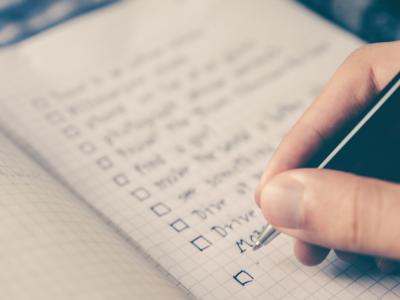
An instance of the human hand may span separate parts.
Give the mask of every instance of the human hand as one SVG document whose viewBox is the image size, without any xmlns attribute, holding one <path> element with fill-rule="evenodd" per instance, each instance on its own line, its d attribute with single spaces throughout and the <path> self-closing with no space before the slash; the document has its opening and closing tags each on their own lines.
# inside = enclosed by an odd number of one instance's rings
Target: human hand
<svg viewBox="0 0 400 300">
<path fill-rule="evenodd" d="M 332 170 L 298 169 L 323 146 L 333 138 L 333 134 L 363 110 L 376 95 L 400 70 L 400 42 L 366 45 L 354 52 L 341 66 L 316 100 L 285 137 L 282 141 L 267 168 L 257 189 L 256 200 L 266 218 L 275 228 L 296 238 L 295 253 L 298 259 L 306 265 L 314 265 L 323 261 L 332 247 L 338 256 L 346 260 L 351 260 L 357 257 L 356 253 L 374 257 L 378 267 L 385 272 L 395 271 L 398 265 L 396 260 L 400 260 L 400 185 Z"/>
</svg>

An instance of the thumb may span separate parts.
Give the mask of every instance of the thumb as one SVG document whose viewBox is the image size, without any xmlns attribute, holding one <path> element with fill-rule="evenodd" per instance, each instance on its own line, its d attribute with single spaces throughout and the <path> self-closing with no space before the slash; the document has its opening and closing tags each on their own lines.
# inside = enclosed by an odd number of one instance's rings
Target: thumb
<svg viewBox="0 0 400 300">
<path fill-rule="evenodd" d="M 400 186 L 395 184 L 336 171 L 324 170 L 301 169 L 284 172 L 278 175 L 267 182 L 262 189 L 261 198 L 261 208 L 264 215 L 271 224 L 281 231 L 307 242 L 344 251 L 356 252 L 396 259 L 400 259 Z"/>
</svg>

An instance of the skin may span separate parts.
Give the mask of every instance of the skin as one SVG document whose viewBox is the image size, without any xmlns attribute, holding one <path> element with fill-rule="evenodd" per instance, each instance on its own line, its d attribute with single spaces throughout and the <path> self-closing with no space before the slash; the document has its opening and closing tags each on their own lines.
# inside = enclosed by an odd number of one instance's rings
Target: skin
<svg viewBox="0 0 400 300">
<path fill-rule="evenodd" d="M 320 95 L 292 128 L 282 141 L 268 165 L 256 190 L 256 201 L 268 221 L 282 232 L 293 236 L 295 240 L 294 252 L 298 259 L 306 265 L 316 265 L 324 260 L 330 249 L 335 249 L 336 254 L 343 259 L 349 261 L 362 258 L 372 258 L 379 269 L 385 272 L 397 271 L 400 258 L 400 185 L 373 179 L 330 170 L 299 169 L 319 148 L 331 139 L 334 133 L 355 116 L 380 92 L 400 70 L 400 42 L 367 45 L 353 52 L 337 70 Z M 300 204 L 301 222 L 295 226 L 286 226 L 286 222 L 276 213 L 265 195 L 271 195 L 271 191 L 278 186 L 281 187 L 294 182 L 300 186 L 303 192 Z M 335 217 L 340 214 L 340 223 Z"/>
</svg>

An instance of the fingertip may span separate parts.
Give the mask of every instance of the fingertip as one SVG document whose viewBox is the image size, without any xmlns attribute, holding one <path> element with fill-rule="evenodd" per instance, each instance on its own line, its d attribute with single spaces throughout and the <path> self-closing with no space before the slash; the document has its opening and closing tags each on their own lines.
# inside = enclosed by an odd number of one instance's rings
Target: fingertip
<svg viewBox="0 0 400 300">
<path fill-rule="evenodd" d="M 305 265 L 310 266 L 314 266 L 319 264 L 326 258 L 329 253 L 330 249 L 311 244 L 308 243 L 300 240 L 296 240 L 295 242 L 294 249 L 295 255 L 300 262 Z"/>
<path fill-rule="evenodd" d="M 254 199 L 255 197 L 255 201 L 258 207 L 262 207 L 260 206 L 261 198 L 262 186 L 261 182 L 260 182 L 257 187 L 255 192 Z"/>
<path fill-rule="evenodd" d="M 255 195 L 255 200 L 257 205 L 261 208 L 261 197 L 262 193 L 267 181 L 271 176 L 269 169 L 270 168 L 267 168 L 260 179 L 258 184 L 256 188 Z"/>
</svg>

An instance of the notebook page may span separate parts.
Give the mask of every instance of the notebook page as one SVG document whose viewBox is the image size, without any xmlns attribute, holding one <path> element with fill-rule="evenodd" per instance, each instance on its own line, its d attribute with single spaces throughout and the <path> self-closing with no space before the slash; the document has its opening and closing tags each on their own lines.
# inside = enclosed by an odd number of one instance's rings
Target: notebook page
<svg viewBox="0 0 400 300">
<path fill-rule="evenodd" d="M 127 243 L 105 225 L 103 221 L 44 172 L 0 134 L 0 292 L 2 299 L 137 299 L 184 299 L 183 294 L 150 265 L 144 258 L 136 254 Z"/>
<path fill-rule="evenodd" d="M 58 29 L 24 44 L 15 50 L 22 62 L 13 65 L 15 82 L 11 80 L 3 90 L 3 123 L 38 151 L 66 182 L 140 246 L 197 297 L 208 299 L 238 298 L 243 299 L 262 297 L 266 299 L 348 298 L 392 296 L 398 293 L 398 277 L 384 277 L 361 266 L 350 266 L 331 257 L 321 266 L 310 268 L 300 266 L 293 258 L 290 239 L 282 235 L 268 247 L 256 252 L 250 250 L 265 221 L 254 204 L 253 193 L 264 166 L 282 136 L 317 93 L 338 64 L 361 43 L 292 2 L 279 0 L 220 1 L 138 1 L 117 5 L 112 8 Z M 17 88 L 22 81 L 24 88 Z"/>
</svg>

